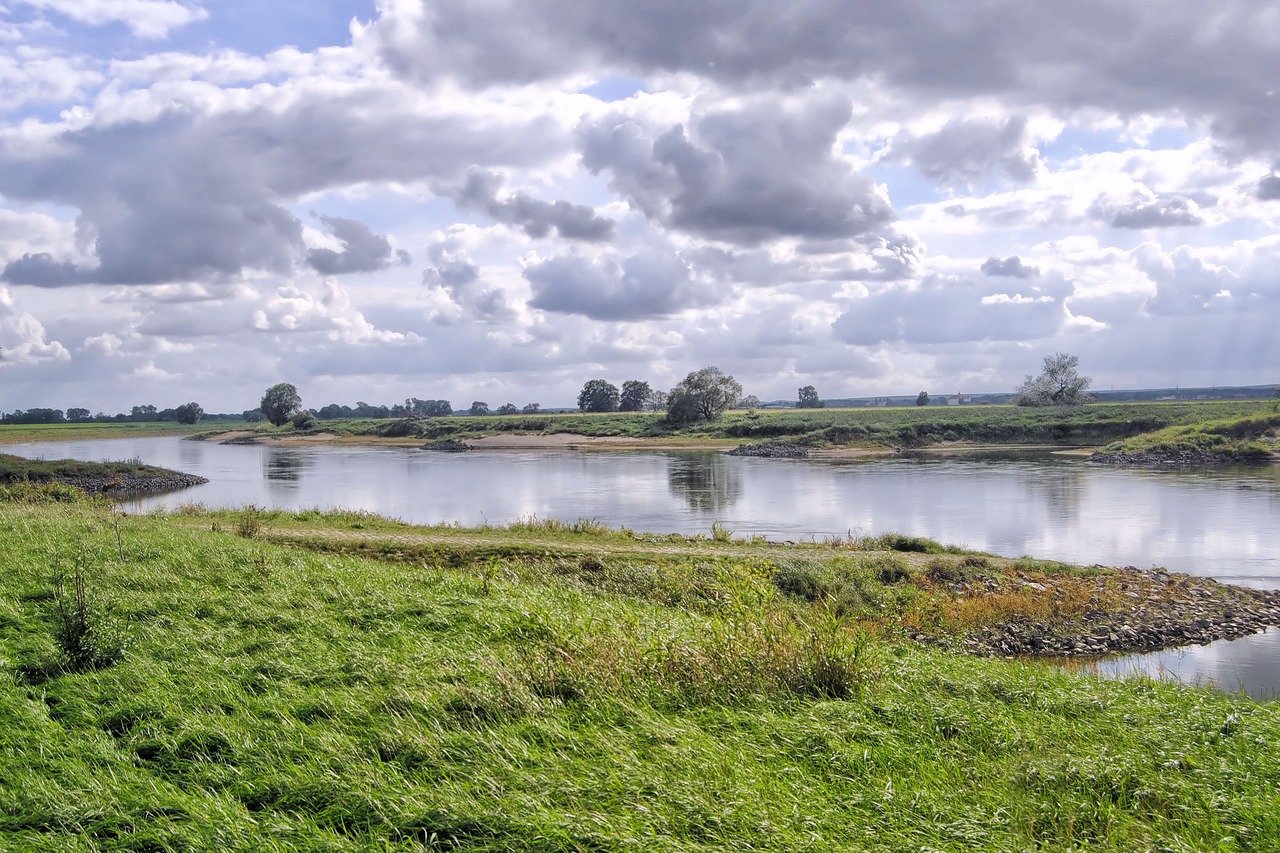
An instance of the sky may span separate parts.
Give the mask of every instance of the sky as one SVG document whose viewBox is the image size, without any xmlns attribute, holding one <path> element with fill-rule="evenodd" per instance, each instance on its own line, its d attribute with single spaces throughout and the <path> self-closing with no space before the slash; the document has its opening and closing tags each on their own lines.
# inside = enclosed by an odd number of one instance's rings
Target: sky
<svg viewBox="0 0 1280 853">
<path fill-rule="evenodd" d="M 307 406 L 429 399 L 571 406 L 587 379 L 643 380 L 663 390 L 700 367 L 719 366 L 760 399 L 793 399 L 808 384 L 823 397 L 1009 392 L 1054 352 L 1074 353 L 1097 390 L 1280 382 L 1280 0 L 970 0 L 790 0 L 484 0 L 0 0 L 0 410 L 81 407 L 109 413 L 195 401 L 211 412 L 253 409 L 269 384 L 293 382 Z"/>
</svg>

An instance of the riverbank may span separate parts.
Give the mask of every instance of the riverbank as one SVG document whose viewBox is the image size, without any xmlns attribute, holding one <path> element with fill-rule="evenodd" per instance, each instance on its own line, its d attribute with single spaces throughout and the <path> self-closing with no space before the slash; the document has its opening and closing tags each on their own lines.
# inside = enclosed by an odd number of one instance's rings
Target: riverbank
<svg viewBox="0 0 1280 853">
<path fill-rule="evenodd" d="M 884 618 L 903 613 L 897 593 L 947 568 L 1012 579 L 1003 564 L 977 565 L 982 555 L 882 550 L 932 545 L 907 539 L 783 546 L 729 538 L 645 537 L 578 524 L 532 522 L 501 529 L 416 528 L 357 513 L 202 512 L 104 518 L 95 505 L 0 505 L 0 741 L 0 848 L 236 849 L 665 849 L 1211 849 L 1234 837 L 1237 849 L 1265 849 L 1280 833 L 1280 705 L 1144 680 L 1114 682 L 1046 667 L 949 652 L 879 631 L 850 606 L 874 591 Z M 81 588 L 95 632 L 76 666 L 65 654 L 58 602 Z M 1095 577 L 1087 567 L 1062 567 L 1061 575 Z M 55 581 L 78 570 L 82 584 Z"/>
<path fill-rule="evenodd" d="M 109 462 L 89 462 L 73 460 L 33 460 L 0 453 L 0 487 L 11 491 L 29 485 L 54 484 L 75 489 L 88 494 L 98 494 L 110 497 L 138 496 L 170 492 L 209 482 L 206 478 L 154 466 L 146 465 L 136 460 Z"/>
<path fill-rule="evenodd" d="M 1262 463 L 1280 461 L 1280 413 L 1271 412 L 1174 426 L 1111 444 L 1089 457 L 1094 463 L 1127 466 L 1199 466 L 1241 463 Z"/>
</svg>

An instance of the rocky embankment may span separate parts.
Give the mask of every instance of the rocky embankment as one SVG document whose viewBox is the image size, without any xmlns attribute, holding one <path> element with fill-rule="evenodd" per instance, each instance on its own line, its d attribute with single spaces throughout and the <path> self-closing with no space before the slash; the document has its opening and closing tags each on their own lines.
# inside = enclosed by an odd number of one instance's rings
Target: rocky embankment
<svg viewBox="0 0 1280 853">
<path fill-rule="evenodd" d="M 444 439 L 423 445 L 422 449 L 440 452 L 465 452 L 473 450 L 472 446 L 456 439 Z"/>
<path fill-rule="evenodd" d="M 1280 625 L 1280 591 L 1265 591 L 1225 585 L 1208 578 L 1126 568 L 1083 581 L 1093 586 L 1086 606 L 1079 614 L 1052 616 L 1039 620 L 1028 616 L 980 628 L 957 640 L 940 640 L 922 635 L 916 637 L 975 654 L 993 656 L 1094 657 L 1117 653 L 1147 652 L 1191 644 L 1204 644 L 1219 640 L 1240 638 Z M 1051 612 L 1058 591 L 1038 583 L 1013 580 L 1026 592 L 1047 601 Z M 959 593 L 981 595 L 1011 582 L 980 578 Z"/>
<path fill-rule="evenodd" d="M 730 451 L 727 455 L 741 457 L 772 458 L 807 458 L 809 454 L 808 448 L 788 443 L 762 443 L 756 444 L 741 445 Z"/>
<path fill-rule="evenodd" d="M 1088 457 L 1091 463 L 1120 466 L 1203 466 L 1250 462 L 1267 461 L 1263 457 L 1245 457 L 1232 453 L 1223 453 L 1189 449 L 1162 449 L 1137 452 L 1097 452 Z"/>
<path fill-rule="evenodd" d="M 88 493 L 116 497 L 166 493 L 210 482 L 205 477 L 177 472 L 163 474 L 131 476 L 59 476 L 55 478 L 62 484 L 74 487 Z"/>
</svg>

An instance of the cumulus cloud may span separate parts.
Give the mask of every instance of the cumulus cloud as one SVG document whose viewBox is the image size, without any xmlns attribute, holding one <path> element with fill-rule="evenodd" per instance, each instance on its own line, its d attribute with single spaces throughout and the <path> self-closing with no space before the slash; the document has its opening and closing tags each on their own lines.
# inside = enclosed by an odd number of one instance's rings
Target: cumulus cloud
<svg viewBox="0 0 1280 853">
<path fill-rule="evenodd" d="M 78 209 L 77 237 L 97 253 L 98 267 L 73 269 L 62 259 L 37 257 L 9 270 L 8 281 L 21 275 L 46 285 L 82 281 L 116 284 L 153 284 L 196 278 L 237 276 L 248 270 L 288 272 L 306 255 L 301 224 L 285 204 L 300 195 L 370 181 L 459 177 L 477 157 L 492 163 L 537 161 L 556 148 L 553 120 L 414 113 L 383 89 L 339 94 L 304 90 L 289 97 L 261 94 L 262 101 L 243 108 L 212 110 L 206 107 L 165 108 L 155 118 L 74 129 L 59 128 L 39 145 L 14 133 L 0 139 L 0 192 L 11 198 L 65 204 Z M 312 259 L 347 271 L 365 261 L 373 237 L 342 224 L 338 226 L 359 244 L 357 255 L 342 259 L 321 254 Z"/>
<path fill-rule="evenodd" d="M 22 310 L 6 287 L 0 284 L 0 369 L 6 365 L 25 364 L 47 361 L 65 361 L 70 359 L 70 354 L 60 342 L 48 340 L 44 326 L 36 317 Z"/>
<path fill-rule="evenodd" d="M 711 0 L 663 0 L 642 4 L 581 4 L 565 0 L 473 2 L 466 0 L 402 0 L 387 5 L 384 17 L 369 35 L 394 70 L 419 81 L 435 81 L 445 74 L 471 85 L 516 84 L 565 77 L 588 68 L 638 75 L 683 71 L 733 87 L 805 86 L 822 79 L 871 79 L 901 93 L 926 93 L 939 99 L 994 96 L 1016 104 L 1039 103 L 1066 114 L 1091 108 L 1127 117 L 1167 113 L 1207 119 L 1214 133 L 1237 148 L 1253 153 L 1276 152 L 1280 142 L 1280 115 L 1270 81 L 1280 75 L 1280 34 L 1273 5 L 1252 0 L 1221 0 L 1209 25 L 1199 0 L 1118 0 L 1104 4 L 1032 4 L 1000 0 L 976 6 L 933 0 L 901 5 L 862 0 L 841 5 L 839 15 L 823 0 L 715 2 Z"/>
<path fill-rule="evenodd" d="M 1108 223 L 1112 228 L 1141 229 L 1202 225 L 1204 221 L 1199 212 L 1199 206 L 1195 200 L 1183 194 L 1154 194 L 1149 191 L 1137 192 L 1124 200 L 1105 195 L 1096 200 L 1090 211 L 1095 218 Z"/>
<path fill-rule="evenodd" d="M 651 251 L 622 257 L 612 252 L 593 258 L 576 255 L 561 256 L 529 264 L 523 272 L 533 290 L 532 307 L 558 313 L 578 314 L 600 320 L 634 320 L 672 315 L 686 309 L 713 302 L 717 294 L 697 278 L 686 262 L 674 251 Z"/>
<path fill-rule="evenodd" d="M 1256 189 L 1256 197 L 1260 200 L 1280 200 L 1280 175 L 1271 174 L 1264 177 L 1258 181 Z"/>
<path fill-rule="evenodd" d="M 1038 277 L 1041 273 L 1038 267 L 1025 264 L 1019 256 L 1011 256 L 1003 259 L 991 257 L 981 265 L 981 271 L 989 276 L 1001 276 L 1025 279 Z"/>
<path fill-rule="evenodd" d="M 1072 291 L 1072 284 L 1058 273 L 1049 273 L 1036 283 L 1010 287 L 985 280 L 933 274 L 914 285 L 887 288 L 850 301 L 846 310 L 832 325 L 838 339 L 850 344 L 869 345 L 899 341 L 920 344 L 995 341 L 1027 341 L 1048 338 L 1061 330 L 1067 318 L 1065 299 Z"/>
<path fill-rule="evenodd" d="M 198 6 L 165 0 L 18 0 L 19 4 L 56 12 L 80 23 L 96 26 L 117 22 L 125 24 L 135 36 L 145 39 L 158 39 L 166 37 L 172 30 L 208 17 L 208 13 Z"/>
<path fill-rule="evenodd" d="M 312 248 L 307 253 L 307 263 L 318 272 L 324 275 L 333 275 L 347 273 L 371 272 L 397 264 L 406 265 L 412 260 L 405 250 L 394 250 L 390 242 L 386 237 L 376 234 L 365 224 L 355 220 L 320 214 L 319 219 L 342 245 L 341 251 L 324 248 Z"/>
<path fill-rule="evenodd" d="M 560 200 L 550 203 L 519 191 L 501 199 L 497 196 L 505 180 L 499 174 L 474 166 L 468 171 L 464 185 L 452 192 L 446 191 L 463 208 L 483 210 L 496 221 L 521 228 L 531 238 L 545 238 L 553 231 L 564 239 L 590 241 L 605 241 L 613 236 L 616 223 L 612 220 L 598 216 L 591 207 Z"/>
<path fill-rule="evenodd" d="M 835 139 L 851 118 L 848 98 L 820 95 L 796 99 L 761 97 L 730 107 L 715 107 L 693 113 L 689 125 L 654 126 L 644 120 L 616 114 L 586 119 L 577 132 L 583 163 L 593 174 L 608 172 L 609 186 L 654 223 L 707 238 L 749 244 L 780 237 L 826 239 L 851 236 L 874 230 L 894 217 L 889 201 L 879 187 L 834 153 Z"/>
<path fill-rule="evenodd" d="M 423 284 L 437 289 L 448 303 L 445 311 L 437 311 L 433 317 L 438 323 L 449 324 L 461 321 L 464 316 L 488 322 L 510 321 L 518 313 L 513 298 L 502 288 L 482 281 L 480 266 L 475 263 L 456 233 L 438 237 L 427 249 L 428 257 L 434 265 L 425 270 L 422 277 Z"/>
<path fill-rule="evenodd" d="M 1034 181 L 1041 169 L 1039 151 L 1029 144 L 1026 117 L 1016 116 L 1001 120 L 996 119 L 953 119 L 939 130 L 923 135 L 904 133 L 890 141 L 880 159 L 910 163 L 928 177 L 944 185 L 974 186 L 993 177 L 1002 176 L 1020 184 Z"/>
</svg>

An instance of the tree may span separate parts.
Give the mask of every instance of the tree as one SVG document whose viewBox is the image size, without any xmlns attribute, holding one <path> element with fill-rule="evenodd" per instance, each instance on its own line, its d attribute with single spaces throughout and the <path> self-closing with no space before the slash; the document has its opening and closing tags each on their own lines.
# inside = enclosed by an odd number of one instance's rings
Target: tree
<svg viewBox="0 0 1280 853">
<path fill-rule="evenodd" d="M 578 397 L 578 408 L 584 412 L 612 412 L 618 410 L 620 396 L 617 387 L 603 379 L 594 379 L 587 382 L 583 387 Z"/>
<path fill-rule="evenodd" d="M 85 408 L 73 407 L 66 410 L 66 420 L 74 422 L 83 422 L 90 420 L 90 411 Z"/>
<path fill-rule="evenodd" d="M 1083 405 L 1093 398 L 1086 393 L 1092 379 L 1080 375 L 1077 371 L 1079 360 L 1077 356 L 1064 353 L 1057 353 L 1045 357 L 1041 373 L 1037 376 L 1027 375 L 1024 382 L 1015 393 L 1015 403 L 1020 406 Z"/>
<path fill-rule="evenodd" d="M 294 385 L 287 383 L 281 383 L 268 388 L 260 402 L 260 409 L 264 416 L 275 426 L 280 426 L 286 423 L 301 407 L 301 399 Z"/>
<path fill-rule="evenodd" d="M 926 391 L 921 391 L 916 399 L 916 406 L 924 407 L 929 405 L 930 397 Z"/>
<path fill-rule="evenodd" d="M 741 409 L 754 410 L 760 408 L 761 402 L 756 395 L 748 395 L 737 401 L 735 408 Z"/>
<path fill-rule="evenodd" d="M 797 408 L 822 408 L 826 405 L 819 397 L 814 386 L 808 385 L 798 389 L 798 397 Z"/>
<path fill-rule="evenodd" d="M 499 407 L 496 412 L 497 415 L 514 415 L 518 413 L 517 407 L 512 403 L 508 402 Z"/>
<path fill-rule="evenodd" d="M 467 413 L 472 416 L 487 416 L 491 414 L 490 409 L 487 402 L 479 401 L 473 401 Z"/>
<path fill-rule="evenodd" d="M 303 409 L 295 413 L 290 419 L 295 430 L 302 430 L 311 428 L 315 422 L 315 417 L 311 411 Z"/>
<path fill-rule="evenodd" d="M 648 404 L 652 396 L 653 392 L 649 384 L 645 381 L 633 380 L 627 380 L 623 384 L 618 406 L 619 411 L 632 412 L 642 411 Z"/>
<path fill-rule="evenodd" d="M 524 414 L 535 414 L 539 412 L 541 407 L 539 403 L 533 402 L 534 403 L 529 403 L 522 407 L 521 412 Z"/>
<path fill-rule="evenodd" d="M 175 411 L 179 422 L 188 425 L 197 423 L 204 416 L 204 411 L 200 405 L 194 402 L 190 402 L 176 407 Z"/>
<path fill-rule="evenodd" d="M 427 417 L 446 417 L 451 416 L 453 411 L 450 401 L 441 399 L 426 400 L 423 409 L 423 414 Z"/>
<path fill-rule="evenodd" d="M 670 391 L 667 401 L 667 421 L 674 424 L 690 423 L 700 420 L 713 420 L 718 418 L 739 399 L 742 393 L 742 386 L 732 376 L 725 374 L 717 367 L 709 367 L 690 373 Z"/>
</svg>

